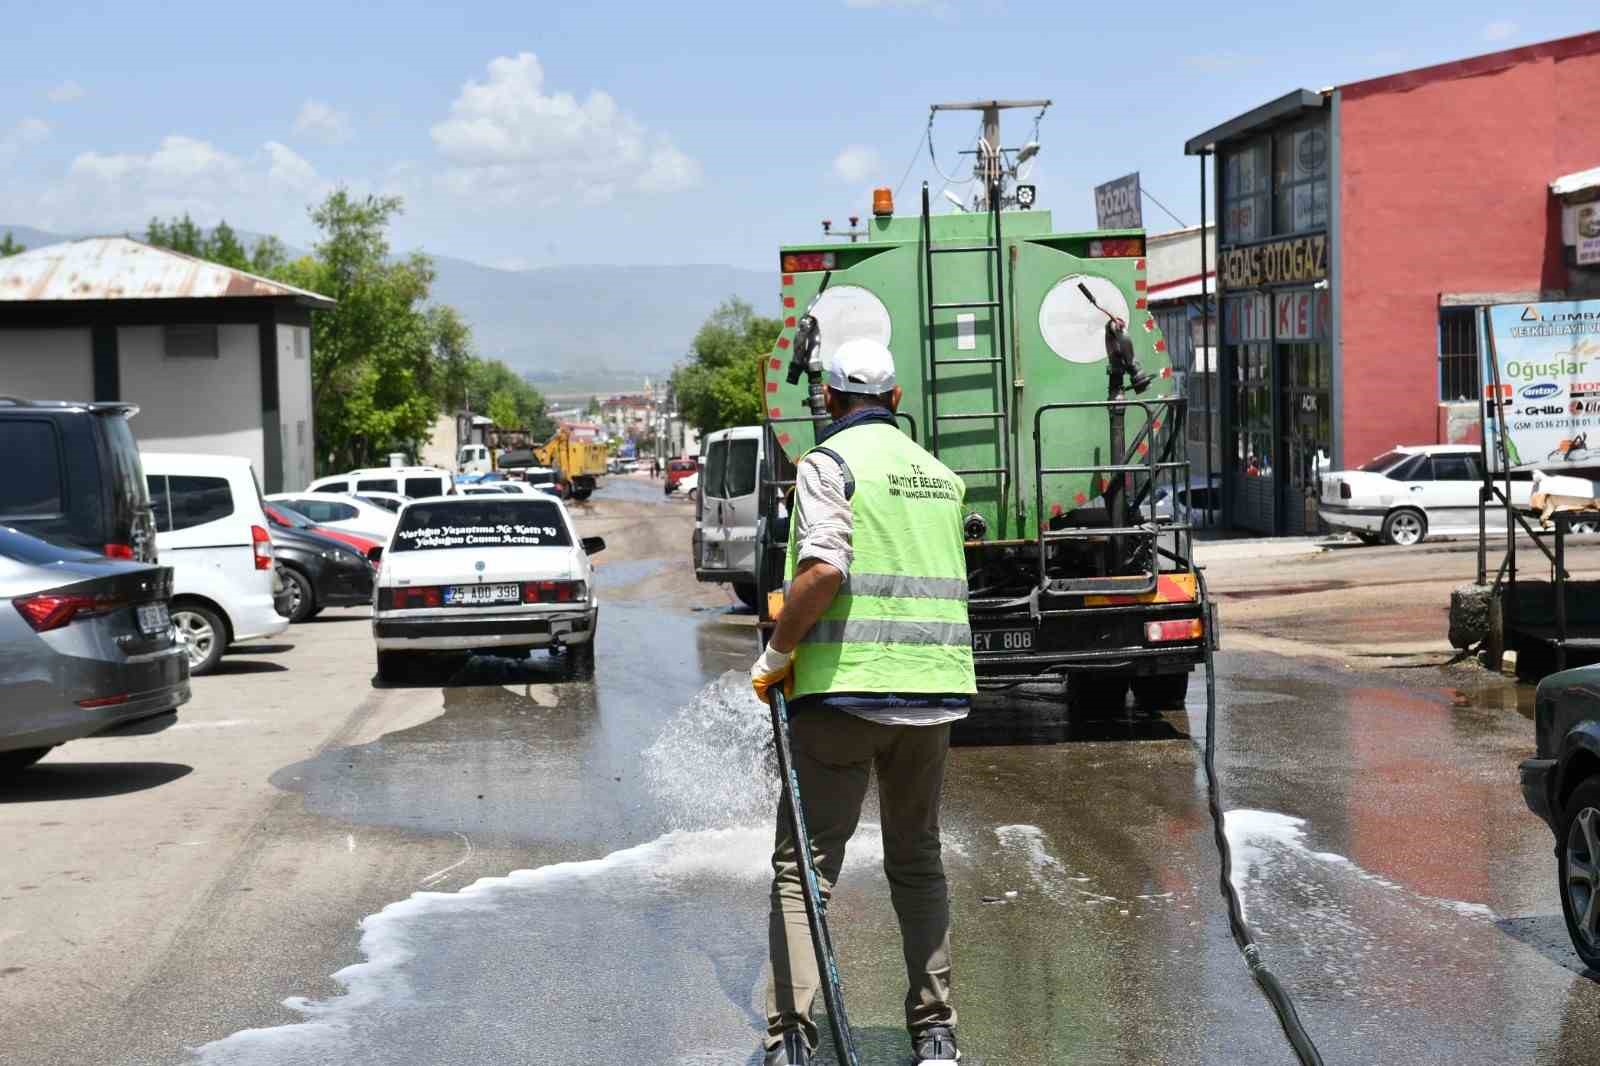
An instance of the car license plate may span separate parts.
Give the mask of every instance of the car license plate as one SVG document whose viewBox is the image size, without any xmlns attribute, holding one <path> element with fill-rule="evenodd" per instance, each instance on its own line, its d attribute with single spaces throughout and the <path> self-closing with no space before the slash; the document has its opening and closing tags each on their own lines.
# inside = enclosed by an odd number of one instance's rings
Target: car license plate
<svg viewBox="0 0 1600 1066">
<path fill-rule="evenodd" d="M 137 607 L 137 617 L 140 630 L 147 636 L 157 636 L 167 632 L 171 625 L 167 603 L 144 604 Z"/>
<path fill-rule="evenodd" d="M 990 630 L 974 631 L 972 635 L 974 653 L 1007 653 L 1026 652 L 1034 649 L 1036 632 L 1031 628 L 1011 628 Z"/>
<path fill-rule="evenodd" d="M 445 605 L 486 605 L 521 602 L 521 586 L 514 583 L 459 586 L 448 586 L 445 590 L 444 599 Z"/>
</svg>

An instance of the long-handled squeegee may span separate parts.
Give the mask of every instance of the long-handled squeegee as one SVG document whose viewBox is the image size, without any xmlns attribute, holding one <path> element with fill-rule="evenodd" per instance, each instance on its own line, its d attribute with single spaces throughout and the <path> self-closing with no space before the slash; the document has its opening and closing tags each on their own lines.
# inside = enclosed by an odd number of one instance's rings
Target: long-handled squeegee
<svg viewBox="0 0 1600 1066">
<path fill-rule="evenodd" d="M 800 869 L 803 896 L 822 985 L 823 997 L 840 1063 L 846 1066 L 860 1066 L 843 1000 L 842 987 L 826 921 L 826 905 L 822 900 L 803 810 L 797 775 L 794 769 L 791 753 L 787 705 L 779 686 L 771 690 L 770 705 L 775 743 L 784 792 L 784 805 L 788 812 L 791 832 Z"/>
</svg>

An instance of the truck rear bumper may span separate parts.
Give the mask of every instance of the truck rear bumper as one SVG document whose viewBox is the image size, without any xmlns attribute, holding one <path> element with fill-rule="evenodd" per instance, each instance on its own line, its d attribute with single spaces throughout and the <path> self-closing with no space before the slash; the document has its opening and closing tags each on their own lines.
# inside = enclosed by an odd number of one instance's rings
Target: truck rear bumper
<svg viewBox="0 0 1600 1066">
<path fill-rule="evenodd" d="M 980 686 L 1008 685 L 1026 681 L 1058 679 L 1064 673 L 1083 671 L 1117 672 L 1133 676 L 1187 672 L 1205 660 L 1205 639 L 1216 640 L 1214 615 L 1193 602 L 1132 607 L 1087 608 L 1044 612 L 1035 620 L 1028 611 L 973 612 L 970 618 L 977 648 L 999 646 L 1003 641 L 983 640 L 984 634 L 1030 632 L 1034 636 L 1028 650 L 974 651 L 974 662 Z M 1205 638 L 1155 642 L 1146 638 L 1147 622 L 1178 622 L 1200 618 L 1206 625 Z"/>
</svg>

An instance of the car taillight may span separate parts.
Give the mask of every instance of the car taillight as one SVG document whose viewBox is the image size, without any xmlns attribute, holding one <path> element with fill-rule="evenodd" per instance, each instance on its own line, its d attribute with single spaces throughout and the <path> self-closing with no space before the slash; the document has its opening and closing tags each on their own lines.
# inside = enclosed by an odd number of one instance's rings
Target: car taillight
<svg viewBox="0 0 1600 1066">
<path fill-rule="evenodd" d="M 1204 633 L 1204 624 L 1200 618 L 1152 622 L 1146 624 L 1146 639 L 1148 643 L 1200 640 Z"/>
<path fill-rule="evenodd" d="M 103 546 L 103 554 L 109 558 L 129 560 L 135 559 L 135 553 L 132 545 L 113 543 L 108 543 Z"/>
<path fill-rule="evenodd" d="M 437 607 L 442 606 L 442 588 L 437 586 L 382 588 L 379 593 L 379 609 L 384 610 L 398 610 Z"/>
<path fill-rule="evenodd" d="M 77 618 L 99 615 L 126 605 L 126 601 L 118 597 L 103 595 L 98 596 L 44 592 L 16 598 L 12 602 L 19 613 L 36 632 L 45 632 L 63 627 Z"/>
<path fill-rule="evenodd" d="M 260 570 L 266 570 L 272 567 L 274 554 L 269 532 L 261 526 L 251 525 L 251 532 L 255 569 Z"/>
<path fill-rule="evenodd" d="M 85 709 L 90 709 L 120 705 L 127 702 L 130 698 L 130 694 L 124 693 L 110 696 L 83 699 L 76 701 L 78 706 Z"/>
<path fill-rule="evenodd" d="M 1351 487 L 1348 483 L 1341 481 L 1339 484 L 1339 497 L 1343 500 L 1348 500 L 1352 498 L 1352 491 Z"/>
<path fill-rule="evenodd" d="M 1144 255 L 1144 241 L 1138 238 L 1093 240 L 1089 243 L 1088 256 L 1093 258 L 1110 257 L 1138 257 Z"/>
<path fill-rule="evenodd" d="M 835 269 L 836 255 L 831 252 L 813 252 L 811 253 L 792 253 L 783 256 L 781 260 L 782 269 L 784 273 L 810 272 Z"/>
<path fill-rule="evenodd" d="M 524 604 L 580 602 L 586 598 L 587 591 L 585 583 L 580 581 L 552 581 L 523 582 L 522 599 Z"/>
</svg>

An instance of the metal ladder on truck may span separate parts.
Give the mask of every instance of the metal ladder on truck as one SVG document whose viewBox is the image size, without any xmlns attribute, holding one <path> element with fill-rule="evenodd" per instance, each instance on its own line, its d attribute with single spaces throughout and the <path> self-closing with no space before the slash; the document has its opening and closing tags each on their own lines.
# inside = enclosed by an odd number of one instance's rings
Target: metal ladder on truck
<svg viewBox="0 0 1600 1066">
<path fill-rule="evenodd" d="M 998 476 L 998 498 L 1003 508 L 1011 491 L 1014 475 L 1010 375 L 1004 354 L 1006 350 L 1004 267 L 1001 221 L 1001 195 L 998 183 L 991 181 L 988 195 L 990 223 L 988 236 L 983 244 L 934 244 L 931 233 L 930 197 L 927 182 L 922 185 L 921 212 L 925 308 L 923 321 L 929 401 L 929 441 L 931 453 L 942 459 L 940 444 L 942 427 L 951 422 L 993 422 L 996 426 L 997 467 L 951 468 L 957 476 Z M 999 402 L 996 410 L 977 412 L 940 412 L 939 369 L 960 366 L 988 366 Z M 987 257 L 993 268 L 984 272 L 992 282 L 992 298 L 940 301 L 936 296 L 934 263 L 938 255 L 978 254 Z M 938 312 L 989 310 L 992 324 L 990 356 L 940 356 L 935 327 Z"/>
</svg>

